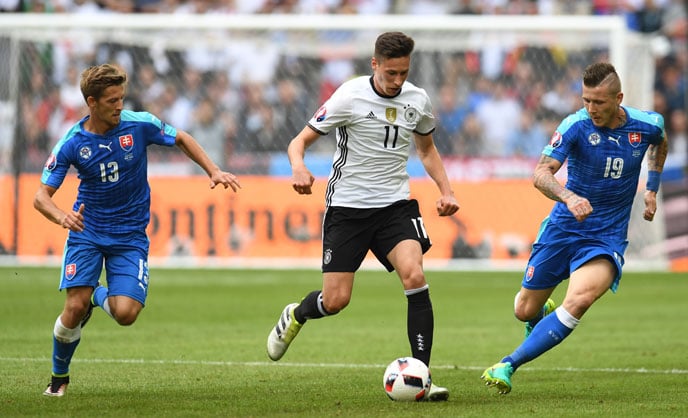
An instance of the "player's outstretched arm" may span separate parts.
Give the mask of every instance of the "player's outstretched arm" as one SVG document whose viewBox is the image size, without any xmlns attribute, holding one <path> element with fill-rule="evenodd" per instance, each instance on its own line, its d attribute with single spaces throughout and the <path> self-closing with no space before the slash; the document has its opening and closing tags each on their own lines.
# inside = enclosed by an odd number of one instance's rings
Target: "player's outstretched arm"
<svg viewBox="0 0 688 418">
<path fill-rule="evenodd" d="M 211 181 L 210 185 L 211 189 L 215 188 L 218 184 L 222 184 L 226 190 L 230 186 L 235 193 L 241 186 L 237 177 L 233 174 L 229 172 L 223 171 L 212 161 L 198 142 L 188 133 L 182 130 L 178 130 L 175 143 L 186 155 L 203 169 L 208 175 Z"/>
<path fill-rule="evenodd" d="M 561 167 L 562 163 L 555 159 L 543 154 L 537 164 L 533 175 L 534 186 L 550 199 L 561 202 L 566 204 L 569 210 L 579 222 L 583 221 L 592 213 L 593 209 L 589 201 L 561 185 L 554 175 Z"/>
<path fill-rule="evenodd" d="M 655 145 L 653 144 L 648 147 L 647 157 L 648 173 L 648 180 L 644 197 L 645 208 L 643 215 L 644 219 L 648 221 L 653 221 L 657 208 L 657 192 L 659 189 L 660 178 L 668 152 L 668 142 L 665 131 L 663 141 L 659 144 Z"/>
</svg>

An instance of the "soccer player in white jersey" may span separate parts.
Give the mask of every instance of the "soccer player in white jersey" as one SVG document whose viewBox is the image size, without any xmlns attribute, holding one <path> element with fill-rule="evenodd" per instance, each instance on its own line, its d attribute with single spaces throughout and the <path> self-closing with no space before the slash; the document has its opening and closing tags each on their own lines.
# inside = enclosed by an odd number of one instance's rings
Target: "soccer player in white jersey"
<svg viewBox="0 0 688 418">
<path fill-rule="evenodd" d="M 656 213 L 659 184 L 668 149 L 663 117 L 656 112 L 644 111 L 621 105 L 623 97 L 620 78 L 610 63 L 595 63 L 584 69 L 582 85 L 583 108 L 563 120 L 544 149 L 534 172 L 534 185 L 547 197 L 556 202 L 549 215 L 542 224 L 514 302 L 515 316 L 526 323 L 526 339 L 514 351 L 486 370 L 481 377 L 489 387 L 496 387 L 499 393 L 506 394 L 512 390 L 511 377 L 518 367 L 542 355 L 569 336 L 587 310 L 609 289 L 616 293 L 621 277 L 632 205 L 637 191 L 643 160 L 647 153 L 648 178 L 644 195 L 644 220 L 652 221 Z M 556 286 L 566 279 L 570 280 L 565 297 L 559 308 L 549 298 Z M 554 176 L 568 159 L 566 186 L 562 186 Z"/>
<path fill-rule="evenodd" d="M 396 270 L 403 286 L 408 305 L 407 329 L 412 355 L 429 365 L 432 347 L 434 322 L 432 306 L 422 264 L 423 255 L 430 247 L 431 243 L 423 224 L 417 201 L 410 198 L 407 164 L 413 139 L 420 161 L 439 189 L 440 196 L 436 203 L 438 216 L 450 216 L 459 209 L 432 135 L 435 125 L 430 101 L 425 91 L 407 81 L 415 41 L 401 32 L 386 32 L 377 38 L 371 64 L 374 75 L 355 78 L 342 84 L 313 116 L 304 128 L 289 144 L 288 154 L 292 169 L 292 186 L 298 194 L 311 194 L 314 177 L 304 163 L 305 149 L 319 138 L 335 129 L 337 146 L 326 190 L 326 209 L 323 226 L 322 289 L 307 294 L 301 302 L 287 305 L 267 339 L 267 353 L 272 360 L 279 360 L 306 321 L 336 314 L 350 303 L 355 274 L 370 249 L 389 272 Z M 448 399 L 448 389 L 432 384 L 425 399 L 436 401 Z"/>
<path fill-rule="evenodd" d="M 53 326 L 52 378 L 44 394 L 48 396 L 63 396 L 69 383 L 69 366 L 81 336 L 81 331 L 90 317 L 94 306 L 99 306 L 120 325 L 132 325 L 144 306 L 147 295 L 149 242 L 146 232 L 150 217 L 150 190 L 147 178 L 147 149 L 148 145 L 177 146 L 208 174 L 211 189 L 220 184 L 235 191 L 241 186 L 234 175 L 219 168 L 190 134 L 166 124 L 148 112 L 133 112 L 123 108 L 128 75 L 115 66 L 105 64 L 85 69 L 81 76 L 81 90 L 90 113 L 71 128 L 54 147 L 44 167 L 39 188 L 35 195 L 34 206 L 49 220 L 69 230 L 64 250 L 60 289 L 67 291 L 64 307 Z M 71 167 L 76 168 L 80 181 L 76 199 L 71 209 L 60 209 L 52 199 Z M 107 287 L 97 283 L 105 265 Z"/>
</svg>

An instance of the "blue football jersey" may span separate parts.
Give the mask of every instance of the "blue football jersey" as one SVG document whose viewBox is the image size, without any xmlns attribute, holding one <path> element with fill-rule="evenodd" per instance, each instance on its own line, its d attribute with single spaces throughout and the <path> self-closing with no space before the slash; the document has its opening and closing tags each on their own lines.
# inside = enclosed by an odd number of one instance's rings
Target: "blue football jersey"
<svg viewBox="0 0 688 418">
<path fill-rule="evenodd" d="M 650 144 L 660 144 L 664 137 L 664 121 L 662 116 L 655 112 L 643 111 L 629 107 L 623 107 L 627 117 L 626 123 L 615 129 L 595 126 L 584 108 L 570 115 L 561 122 L 542 153 L 563 163 L 568 158 L 567 167 L 568 176 L 566 187 L 577 194 L 588 199 L 593 207 L 593 213 L 583 222 L 578 222 L 564 203 L 556 202 L 550 214 L 550 221 L 566 231 L 583 235 L 618 241 L 626 241 L 630 214 L 634 198 L 638 190 L 638 183 L 644 156 Z"/>
<path fill-rule="evenodd" d="M 177 133 L 176 129 L 164 123 L 148 112 L 136 112 L 123 110 L 119 125 L 103 136 L 85 131 L 83 125 L 88 116 L 77 123 L 58 141 L 46 163 L 42 173 L 41 183 L 56 188 L 60 187 L 71 166 L 75 167 L 80 181 L 77 197 L 73 207 L 76 211 L 81 204 L 85 204 L 84 213 L 85 225 L 84 238 L 90 237 L 97 240 L 110 236 L 114 237 L 128 234 L 135 231 L 144 231 L 150 220 L 150 190 L 147 178 L 147 147 L 152 144 L 167 146 L 174 146 Z"/>
</svg>

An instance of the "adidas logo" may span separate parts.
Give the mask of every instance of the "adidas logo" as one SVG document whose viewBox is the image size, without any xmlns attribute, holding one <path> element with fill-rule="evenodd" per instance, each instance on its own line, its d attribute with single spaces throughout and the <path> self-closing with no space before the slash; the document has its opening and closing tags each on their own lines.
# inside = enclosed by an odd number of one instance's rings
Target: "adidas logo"
<svg viewBox="0 0 688 418">
<path fill-rule="evenodd" d="M 368 119 L 377 119 L 377 118 L 373 112 L 371 110 L 368 115 L 365 117 Z"/>
</svg>

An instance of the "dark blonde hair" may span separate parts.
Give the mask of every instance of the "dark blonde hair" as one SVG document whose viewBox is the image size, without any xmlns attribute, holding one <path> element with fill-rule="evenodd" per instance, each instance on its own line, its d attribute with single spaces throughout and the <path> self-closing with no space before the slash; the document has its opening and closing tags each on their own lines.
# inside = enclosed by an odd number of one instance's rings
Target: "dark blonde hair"
<svg viewBox="0 0 688 418">
<path fill-rule="evenodd" d="M 621 92 L 621 84 L 620 79 L 613 65 L 609 63 L 602 62 L 592 64 L 585 68 L 583 75 L 583 86 L 594 88 L 605 84 L 609 89 L 610 93 L 615 94 Z"/>
<path fill-rule="evenodd" d="M 83 96 L 86 101 L 88 97 L 93 97 L 97 100 L 102 96 L 105 89 L 111 86 L 115 86 L 126 85 L 127 81 L 127 74 L 120 68 L 111 64 L 103 64 L 96 66 L 92 66 L 83 71 L 81 75 L 80 88 Z"/>
</svg>

